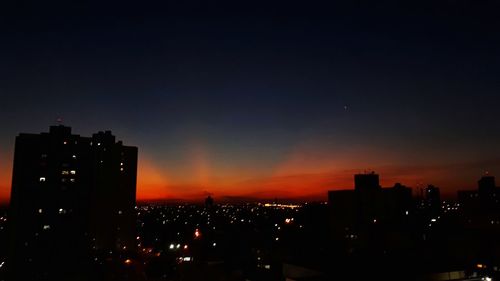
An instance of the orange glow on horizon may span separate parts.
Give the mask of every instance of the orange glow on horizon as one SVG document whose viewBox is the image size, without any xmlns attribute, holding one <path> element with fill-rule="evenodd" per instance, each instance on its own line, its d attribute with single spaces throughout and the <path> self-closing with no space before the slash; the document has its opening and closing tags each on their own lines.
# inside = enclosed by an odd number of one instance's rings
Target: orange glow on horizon
<svg viewBox="0 0 500 281">
<path fill-rule="evenodd" d="M 210 193 L 217 200 L 271 199 L 275 198 L 286 199 L 309 198 L 326 201 L 328 190 L 353 188 L 353 174 L 362 172 L 367 168 L 379 173 L 382 187 L 389 187 L 398 182 L 413 188 L 424 187 L 428 184 L 433 184 L 441 188 L 442 192 L 454 195 L 457 189 L 476 188 L 476 181 L 487 167 L 476 168 L 474 163 L 454 164 L 402 165 L 391 163 L 401 163 L 399 159 L 390 159 L 385 163 L 379 163 L 381 159 L 385 159 L 383 153 L 366 149 L 354 148 L 350 151 L 331 152 L 308 144 L 296 145 L 268 174 L 244 165 L 237 165 L 242 161 L 218 166 L 215 159 L 211 159 L 206 146 L 196 141 L 186 155 L 189 166 L 179 172 L 171 167 L 160 165 L 145 153 L 139 153 L 137 188 L 137 201 L 160 200 L 193 200 L 200 201 Z M 0 203 L 8 203 L 10 196 L 12 169 L 12 155 L 6 154 L 0 161 Z"/>
<path fill-rule="evenodd" d="M 137 181 L 137 200 L 141 201 L 144 200 L 152 200 L 160 198 L 165 198 L 172 197 L 172 194 L 168 190 L 168 183 L 165 172 L 160 170 L 149 158 L 143 156 L 139 156 L 138 162 Z"/>
<path fill-rule="evenodd" d="M 12 156 L 8 154 L 5 158 L 0 160 L 0 204 L 4 204 L 9 202 L 11 189 L 12 169 Z"/>
</svg>

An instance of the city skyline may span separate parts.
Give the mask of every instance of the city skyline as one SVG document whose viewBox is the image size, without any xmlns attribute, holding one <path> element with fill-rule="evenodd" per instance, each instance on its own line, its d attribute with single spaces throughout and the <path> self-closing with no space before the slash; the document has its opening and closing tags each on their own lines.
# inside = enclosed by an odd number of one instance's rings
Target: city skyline
<svg viewBox="0 0 500 281">
<path fill-rule="evenodd" d="M 20 132 L 42 133 L 59 118 L 77 134 L 88 135 L 96 130 L 109 130 L 132 145 L 140 147 L 137 192 L 138 199 L 176 199 L 199 200 L 211 193 L 217 201 L 253 198 L 302 198 L 327 200 L 327 190 L 352 188 L 352 174 L 372 170 L 380 174 L 383 187 L 399 182 L 413 188 L 432 184 L 440 188 L 443 197 L 455 195 L 457 190 L 471 188 L 486 171 L 495 176 L 500 175 L 498 104 L 500 87 L 495 74 L 500 58 L 497 33 L 498 17 L 489 5 L 467 1 L 448 2 L 422 1 L 395 4 L 388 2 L 366 4 L 278 2 L 268 3 L 171 3 L 138 5 L 125 1 L 118 4 L 73 4 L 55 5 L 40 3 L 30 7 L 14 4 L 2 9 L 1 26 L 4 42 L 0 47 L 0 94 L 0 201 L 8 203 L 11 186 L 14 139 Z"/>
<path fill-rule="evenodd" d="M 309 180 L 320 186 L 320 189 L 326 189 L 316 193 L 312 192 L 303 194 L 292 193 L 296 190 L 288 190 L 286 194 L 282 193 L 280 189 L 268 189 L 259 194 L 251 194 L 236 195 L 230 191 L 225 194 L 215 196 L 223 202 L 238 202 L 275 199 L 301 201 L 305 201 L 309 200 L 316 201 L 324 201 L 326 197 L 324 193 L 334 190 L 354 189 L 354 185 L 352 180 L 354 175 L 374 173 L 376 171 L 370 170 L 351 169 L 342 171 L 342 173 L 349 173 L 348 177 L 343 175 L 339 177 L 334 174 L 306 174 L 278 177 L 269 180 L 269 185 L 278 185 L 284 182 L 296 180 L 298 178 Z M 184 197 L 177 196 L 172 192 L 174 195 L 158 196 L 158 194 L 151 196 L 143 189 L 138 188 L 137 195 L 137 200 L 140 202 L 154 201 L 187 202 L 199 201 L 207 196 L 214 195 L 208 187 L 200 192 L 192 193 Z M 397 183 L 403 183 L 402 178 L 397 176 L 387 178 L 383 173 L 380 181 L 382 187 L 390 187 Z M 445 194 L 444 198 L 451 198 L 455 199 L 457 191 L 463 190 L 474 186 L 478 183 L 473 180 L 470 184 L 461 186 L 452 192 Z M 430 184 L 420 182 L 415 186 L 410 186 L 413 190 L 413 195 L 418 197 L 422 191 Z M 300 181 L 291 185 L 299 189 L 304 189 L 304 183 Z M 140 187 L 141 182 L 144 183 L 144 178 L 149 176 L 142 174 L 143 178 L 138 177 L 138 186 Z M 243 186 L 246 184 L 257 184 L 251 180 L 247 182 L 243 182 L 238 186 Z M 332 185 L 324 185 L 322 181 L 317 182 L 319 177 Z M 67 128 L 71 130 L 71 127 L 65 127 L 61 125 L 62 121 L 58 118 L 59 127 Z M 490 174 L 489 170 L 484 172 L 481 176 Z M 141 172 L 141 166 L 139 162 L 138 169 Z M 47 133 L 46 130 L 39 133 Z M 278 181 L 278 183 L 272 182 L 272 180 Z M 197 186 L 201 189 L 205 186 Z M 161 176 L 161 174 L 156 174 L 156 176 Z M 390 169 L 395 167 L 386 167 Z M 6 200 L 10 199 L 10 195 Z M 23 136 L 23 133 L 18 134 Z M 334 185 L 336 180 L 337 185 Z M 1 202 L 5 204 L 8 202 Z"/>
</svg>

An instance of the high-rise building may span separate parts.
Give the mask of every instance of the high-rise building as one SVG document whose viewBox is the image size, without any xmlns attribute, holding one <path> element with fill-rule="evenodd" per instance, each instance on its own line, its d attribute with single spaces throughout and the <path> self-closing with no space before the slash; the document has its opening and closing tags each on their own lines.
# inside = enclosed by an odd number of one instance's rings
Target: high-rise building
<svg viewBox="0 0 500 281">
<path fill-rule="evenodd" d="M 459 202 L 463 216 L 461 217 L 470 225 L 496 227 L 500 226 L 500 188 L 496 187 L 494 177 L 489 175 L 484 175 L 478 182 L 478 190 L 461 190 L 457 192 Z"/>
<path fill-rule="evenodd" d="M 440 214 L 441 210 L 441 205 L 440 192 L 439 188 L 434 186 L 435 185 L 427 185 L 429 186 L 425 188 L 424 192 L 424 196 L 423 200 L 424 206 L 423 206 L 427 213 L 432 216 L 436 216 Z"/>
<path fill-rule="evenodd" d="M 355 190 L 361 190 L 359 191 L 368 190 L 377 190 L 381 188 L 379 182 L 379 175 L 373 172 L 369 173 L 357 174 L 354 175 Z"/>
<path fill-rule="evenodd" d="M 496 190 L 495 177 L 493 176 L 488 175 L 484 175 L 479 181 L 478 179 L 478 191 L 481 193 L 486 193 L 484 194 L 492 193 Z"/>
<path fill-rule="evenodd" d="M 404 185 L 397 183 L 392 187 L 386 188 L 382 188 L 379 183 L 379 175 L 374 173 L 356 174 L 354 177 L 355 184 L 354 189 L 342 190 L 333 190 L 328 192 L 328 198 L 330 225 L 333 240 L 337 242 L 344 241 L 348 247 L 352 247 L 350 251 L 355 248 L 361 249 L 365 247 L 380 246 L 384 246 L 388 248 L 397 247 L 393 245 L 382 245 L 379 238 L 385 235 L 399 233 L 401 239 L 406 239 L 408 235 L 405 228 L 411 218 L 410 214 L 413 214 L 413 205 L 412 190 Z"/>
<path fill-rule="evenodd" d="M 9 220 L 11 233 L 10 242 L 9 264 L 15 280 L 52 280 L 63 279 L 70 280 L 98 252 L 124 252 L 135 249 L 135 211 L 137 160 L 138 152 L 137 147 L 124 146 L 121 141 L 117 141 L 110 131 L 99 132 L 90 137 L 84 137 L 72 134 L 70 127 L 59 125 L 50 127 L 49 133 L 33 134 L 21 134 L 16 138 L 14 158 Z"/>
</svg>

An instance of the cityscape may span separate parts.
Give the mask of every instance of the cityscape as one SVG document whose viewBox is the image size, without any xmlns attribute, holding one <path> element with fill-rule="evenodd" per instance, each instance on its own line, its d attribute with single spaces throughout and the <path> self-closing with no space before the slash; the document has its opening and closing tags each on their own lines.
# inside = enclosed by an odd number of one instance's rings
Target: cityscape
<svg viewBox="0 0 500 281">
<path fill-rule="evenodd" d="M 498 70 L 500 66 L 500 0 L 321 1 L 230 1 L 226 0 L 90 1 L 9 1 L 0 4 L 0 272 L 0 281 L 341 281 L 346 280 L 487 281 L 500 280 L 500 135 Z"/>
<path fill-rule="evenodd" d="M 338 280 L 371 278 L 387 280 L 492 280 L 500 278 L 500 248 L 496 242 L 500 229 L 500 188 L 496 186 L 494 175 L 485 174 L 478 180 L 476 189 L 458 191 L 457 201 L 442 200 L 439 187 L 431 185 L 416 192 L 400 183 L 381 188 L 379 176 L 373 171 L 353 175 L 354 188 L 328 191 L 328 200 L 296 203 L 278 200 L 246 203 L 219 203 L 210 195 L 199 203 L 137 203 L 135 198 L 138 148 L 123 145 L 110 131 L 99 132 L 88 138 L 72 134 L 71 127 L 55 124 L 46 134 L 20 134 L 16 140 L 10 209 L 4 211 L 0 220 L 3 245 L 0 267 L 3 280 Z"/>
</svg>

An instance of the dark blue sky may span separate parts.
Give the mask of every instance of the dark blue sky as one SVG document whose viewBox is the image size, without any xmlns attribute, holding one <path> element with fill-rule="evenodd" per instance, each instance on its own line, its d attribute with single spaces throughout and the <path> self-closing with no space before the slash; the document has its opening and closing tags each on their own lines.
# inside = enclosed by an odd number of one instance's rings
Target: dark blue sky
<svg viewBox="0 0 500 281">
<path fill-rule="evenodd" d="M 0 186 L 8 190 L 14 138 L 19 132 L 43 132 L 59 116 L 79 134 L 88 135 L 99 130 L 110 129 L 126 143 L 139 146 L 141 154 L 139 189 L 150 197 L 189 196 L 208 190 L 223 195 L 268 195 L 289 187 L 289 182 L 273 183 L 280 177 L 315 174 L 318 178 L 312 182 L 299 178 L 296 195 L 320 192 L 347 182 L 346 176 L 356 170 L 375 169 L 386 173 L 387 181 L 403 179 L 411 186 L 436 182 L 449 190 L 473 184 L 484 170 L 499 171 L 500 133 L 498 106 L 500 99 L 499 69 L 500 65 L 499 4 L 494 1 L 450 1 L 332 1 L 328 3 L 311 1 L 230 1 L 226 2 L 178 1 L 163 2 L 123 1 L 100 3 L 68 1 L 64 3 L 29 2 L 1 5 L 0 29 L 2 37 L 0 47 L 0 167 L 3 171 Z"/>
</svg>

